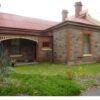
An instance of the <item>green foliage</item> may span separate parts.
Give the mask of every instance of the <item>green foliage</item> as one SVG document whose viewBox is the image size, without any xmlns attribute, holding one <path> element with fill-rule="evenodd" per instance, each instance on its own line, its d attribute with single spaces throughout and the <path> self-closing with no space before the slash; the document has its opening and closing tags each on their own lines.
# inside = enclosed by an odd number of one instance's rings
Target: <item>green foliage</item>
<svg viewBox="0 0 100 100">
<path fill-rule="evenodd" d="M 10 67 L 9 69 L 10 65 L 10 60 L 3 46 L 3 44 L 4 43 L 0 42 L 0 81 L 3 81 L 4 78 L 9 76 L 9 75 Z"/>
<path fill-rule="evenodd" d="M 86 73 L 87 72 L 85 68 L 81 66 L 80 65 L 74 73 L 76 77 L 84 76 Z"/>
<path fill-rule="evenodd" d="M 16 74 L 12 74 L 12 76 L 10 77 L 15 78 L 19 81 L 18 84 L 14 85 L 16 84 L 13 84 L 13 80 L 12 83 L 10 80 L 10 84 L 5 84 L 5 85 L 0 87 L 0 95 L 15 95 L 19 94 L 23 93 L 21 94 L 40 96 L 64 96 L 79 95 L 80 93 L 80 87 L 73 81 L 67 80 L 66 77 L 60 76 L 61 75 L 52 76 L 48 76 L 34 75 L 18 74 L 14 73 Z"/>
<path fill-rule="evenodd" d="M 79 95 L 81 91 L 82 90 L 87 89 L 87 88 L 92 86 L 96 84 L 95 78 L 94 78 L 97 74 L 99 77 L 100 73 L 100 64 L 93 64 L 85 65 L 73 66 L 69 66 L 61 64 L 56 64 L 46 63 L 42 63 L 44 64 L 39 64 L 23 65 L 19 65 L 12 69 L 12 72 L 10 72 L 9 77 L 6 77 L 2 79 L 5 81 L 1 81 L 0 79 L 0 95 L 22 95 L 39 96 L 70 96 Z M 68 76 L 71 76 L 72 78 L 72 80 L 70 80 L 69 81 Z M 92 76 L 93 78 L 93 79 L 91 78 Z"/>
</svg>

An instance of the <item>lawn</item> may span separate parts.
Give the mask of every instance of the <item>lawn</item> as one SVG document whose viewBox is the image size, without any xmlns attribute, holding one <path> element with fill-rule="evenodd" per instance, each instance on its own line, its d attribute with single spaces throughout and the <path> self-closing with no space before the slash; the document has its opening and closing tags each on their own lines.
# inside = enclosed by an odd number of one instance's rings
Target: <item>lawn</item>
<svg viewBox="0 0 100 100">
<path fill-rule="evenodd" d="M 12 69 L 9 75 L 9 77 L 5 77 L 4 79 L 5 80 L 0 82 L 0 95 L 12 95 L 35 96 L 75 96 L 80 94 L 82 90 L 89 88 L 90 86 L 97 85 L 96 81 L 97 81 L 100 74 L 100 64 L 91 64 L 74 66 L 70 66 L 62 64 L 40 63 L 42 64 L 19 65 L 16 65 L 16 67 Z M 68 79 L 69 76 L 72 76 L 72 79 Z M 67 73 L 71 72 L 70 73 L 70 74 Z"/>
<path fill-rule="evenodd" d="M 83 72 L 83 75 L 94 75 L 92 76 L 99 74 L 100 74 L 100 63 L 94 64 L 88 64 L 84 65 L 86 64 L 82 65 L 74 66 L 70 66 L 63 64 L 57 64 L 47 63 L 43 63 L 41 64 L 37 64 L 23 65 L 18 65 L 14 68 L 16 72 L 20 73 L 29 74 L 34 74 L 49 75 L 64 75 L 65 76 L 67 71 L 71 71 L 76 72 L 79 74 L 79 73 L 82 74 Z"/>
</svg>

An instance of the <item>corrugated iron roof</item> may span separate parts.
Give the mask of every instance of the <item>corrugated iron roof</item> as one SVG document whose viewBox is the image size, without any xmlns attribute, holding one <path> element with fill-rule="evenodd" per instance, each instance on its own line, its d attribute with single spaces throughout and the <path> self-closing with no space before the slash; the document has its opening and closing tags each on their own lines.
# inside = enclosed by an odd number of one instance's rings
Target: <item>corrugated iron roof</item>
<svg viewBox="0 0 100 100">
<path fill-rule="evenodd" d="M 35 18 L 31 18 L 17 15 L 5 13 L 0 13 L 0 26 L 4 27 L 19 28 L 27 29 L 40 30 L 44 30 L 57 24 L 57 22 L 49 21 Z"/>
</svg>

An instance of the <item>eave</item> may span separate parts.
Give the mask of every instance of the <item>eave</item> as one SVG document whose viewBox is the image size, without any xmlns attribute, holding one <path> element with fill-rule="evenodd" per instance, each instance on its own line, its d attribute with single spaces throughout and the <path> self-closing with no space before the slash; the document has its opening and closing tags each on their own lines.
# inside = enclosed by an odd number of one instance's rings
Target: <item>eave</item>
<svg viewBox="0 0 100 100">
<path fill-rule="evenodd" d="M 66 26 L 68 27 L 69 26 L 73 26 L 77 27 L 75 26 L 80 27 L 93 29 L 100 30 L 100 26 L 96 25 L 87 24 L 78 22 L 70 21 L 67 21 L 63 22 L 55 26 L 49 28 L 43 31 L 46 32 L 52 31 Z"/>
<path fill-rule="evenodd" d="M 41 34 L 41 30 L 36 30 L 28 29 L 14 28 L 4 27 L 0 27 L 0 34 L 4 34 L 15 35 L 40 35 Z"/>
</svg>

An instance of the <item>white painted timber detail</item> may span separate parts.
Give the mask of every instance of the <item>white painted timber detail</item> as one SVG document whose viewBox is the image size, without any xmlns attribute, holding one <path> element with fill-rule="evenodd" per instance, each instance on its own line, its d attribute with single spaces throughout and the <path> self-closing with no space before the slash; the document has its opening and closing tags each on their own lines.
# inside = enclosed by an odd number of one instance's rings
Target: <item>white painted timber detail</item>
<svg viewBox="0 0 100 100">
<path fill-rule="evenodd" d="M 0 41 L 8 40 L 9 39 L 26 39 L 31 40 L 37 42 L 38 42 L 38 37 L 36 36 L 25 36 L 15 35 L 17 36 L 13 35 L 15 36 L 11 35 L 0 35 Z"/>
</svg>

